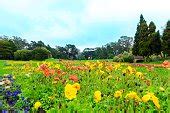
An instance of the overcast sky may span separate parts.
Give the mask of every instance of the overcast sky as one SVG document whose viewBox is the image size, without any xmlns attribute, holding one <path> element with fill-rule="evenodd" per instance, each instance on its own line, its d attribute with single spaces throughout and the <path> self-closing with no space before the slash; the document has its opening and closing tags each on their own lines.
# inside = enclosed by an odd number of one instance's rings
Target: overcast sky
<svg viewBox="0 0 170 113">
<path fill-rule="evenodd" d="M 74 44 L 81 50 L 87 47 L 95 47 L 99 46 L 104 45 L 109 42 L 117 41 L 120 36 L 129 36 L 133 37 L 135 33 L 137 24 L 139 21 L 139 17 L 142 13 L 148 24 L 152 20 L 156 25 L 158 30 L 162 31 L 167 21 L 170 20 L 170 0 L 0 0 L 0 35 L 19 36 L 28 40 L 29 41 L 33 40 L 35 41 L 42 40 L 46 44 L 50 44 L 53 48 L 55 45 L 64 46 L 69 43 Z"/>
</svg>

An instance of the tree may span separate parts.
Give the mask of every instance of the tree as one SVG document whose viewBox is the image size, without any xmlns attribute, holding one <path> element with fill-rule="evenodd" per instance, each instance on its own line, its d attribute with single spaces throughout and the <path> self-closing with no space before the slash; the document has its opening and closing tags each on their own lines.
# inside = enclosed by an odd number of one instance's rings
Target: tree
<svg viewBox="0 0 170 113">
<path fill-rule="evenodd" d="M 158 30 L 156 33 L 156 27 L 154 23 L 154 22 L 151 21 L 149 25 L 149 27 L 148 32 L 149 32 L 148 36 L 149 42 L 148 40 L 149 45 L 148 50 L 148 55 L 157 54 L 157 55 L 160 54 L 161 50 L 161 45 L 160 34 Z"/>
<path fill-rule="evenodd" d="M 68 59 L 67 52 L 67 51 L 64 47 L 56 46 L 56 57 L 59 59 Z"/>
<path fill-rule="evenodd" d="M 85 57 L 81 57 L 87 59 L 92 58 L 93 59 L 94 58 L 94 54 L 95 50 L 94 48 L 85 48 L 82 53 L 82 55 Z"/>
<path fill-rule="evenodd" d="M 121 49 L 120 48 L 120 53 L 124 53 L 122 52 L 126 51 L 128 52 L 130 49 L 132 45 L 133 39 L 132 37 L 123 36 L 122 35 L 118 41 L 118 45 L 119 45 Z"/>
<path fill-rule="evenodd" d="M 163 33 L 162 40 L 163 52 L 170 55 L 170 20 L 169 20 L 166 25 L 166 28 L 165 28 Z"/>
<path fill-rule="evenodd" d="M 18 50 L 24 49 L 28 47 L 28 43 L 27 43 L 26 39 L 22 39 L 22 38 L 15 36 L 11 37 L 14 38 L 12 40 L 16 46 L 17 47 L 17 51 Z"/>
<path fill-rule="evenodd" d="M 46 45 L 41 41 L 35 42 L 37 41 L 30 41 L 32 42 L 28 45 L 28 49 L 31 50 L 32 50 L 38 47 L 46 47 Z"/>
<path fill-rule="evenodd" d="M 76 59 L 79 51 L 76 47 L 75 45 L 67 44 L 65 47 L 67 54 L 69 59 Z"/>
<path fill-rule="evenodd" d="M 148 35 L 149 33 L 148 26 L 142 14 L 141 13 L 140 20 L 140 21 L 138 25 L 137 26 L 137 30 L 135 34 L 134 40 L 134 44 L 132 49 L 132 53 L 135 55 L 148 56 L 148 53 L 150 53 L 150 49 L 148 49 L 149 47 L 149 40 Z"/>
<path fill-rule="evenodd" d="M 33 48 L 32 55 L 32 59 L 37 60 L 44 60 L 50 58 L 51 58 L 51 52 L 45 48 L 43 47 L 38 47 L 34 49 Z"/>
<path fill-rule="evenodd" d="M 157 55 L 161 53 L 162 46 L 161 43 L 161 38 L 160 40 L 161 37 L 159 31 L 156 32 L 150 35 L 150 44 L 151 54 L 149 55 L 156 54 Z"/>
<path fill-rule="evenodd" d="M 47 45 L 46 48 L 50 51 L 53 58 L 57 58 L 57 50 L 51 47 L 49 46 L 51 45 Z"/>
<path fill-rule="evenodd" d="M 13 59 L 14 57 L 14 52 L 17 50 L 15 44 L 10 40 L 5 40 L 7 39 L 3 40 L 5 39 L 0 39 L 0 59 Z"/>
<path fill-rule="evenodd" d="M 16 60 L 20 60 L 27 61 L 32 59 L 32 50 L 22 49 L 23 50 L 18 50 L 15 52 L 14 53 L 14 59 Z"/>
</svg>

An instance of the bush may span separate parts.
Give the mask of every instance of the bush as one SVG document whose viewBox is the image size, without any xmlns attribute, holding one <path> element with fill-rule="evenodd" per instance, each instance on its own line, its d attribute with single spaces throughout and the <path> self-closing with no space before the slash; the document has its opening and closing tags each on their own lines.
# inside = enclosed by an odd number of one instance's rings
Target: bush
<svg viewBox="0 0 170 113">
<path fill-rule="evenodd" d="M 134 59 L 134 58 L 133 54 L 126 52 L 122 53 L 124 54 L 120 54 L 114 57 L 113 60 L 115 62 L 128 62 L 132 63 Z"/>
<path fill-rule="evenodd" d="M 152 55 L 147 58 L 145 58 L 145 61 L 148 62 L 156 62 L 161 60 L 162 59 L 161 56 L 157 55 L 153 55 L 155 54 Z"/>
<path fill-rule="evenodd" d="M 32 58 L 35 60 L 44 60 L 52 57 L 51 52 L 45 48 L 43 47 L 39 47 L 35 48 L 32 52 Z"/>
<path fill-rule="evenodd" d="M 27 61 L 32 59 L 32 52 L 33 51 L 24 49 L 22 50 L 18 50 L 15 52 L 14 53 L 14 59 L 16 60 L 20 60 Z"/>
</svg>

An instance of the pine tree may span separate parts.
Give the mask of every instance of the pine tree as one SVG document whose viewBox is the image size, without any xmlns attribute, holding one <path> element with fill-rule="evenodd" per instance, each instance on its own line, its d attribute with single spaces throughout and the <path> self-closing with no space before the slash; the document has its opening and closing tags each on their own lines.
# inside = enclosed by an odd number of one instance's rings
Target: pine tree
<svg viewBox="0 0 170 113">
<path fill-rule="evenodd" d="M 162 38 L 162 44 L 164 53 L 169 54 L 170 56 L 170 19 L 167 23 L 166 28 L 164 30 Z"/>
<path fill-rule="evenodd" d="M 140 16 L 140 21 L 137 26 L 137 28 L 134 39 L 134 44 L 132 49 L 132 53 L 135 55 L 139 55 L 139 43 L 141 39 L 141 33 L 140 35 L 141 25 L 144 21 L 145 23 L 145 21 L 142 14 Z"/>
<path fill-rule="evenodd" d="M 148 32 L 149 34 L 148 30 L 148 26 L 142 14 L 141 13 L 140 20 L 140 21 L 138 25 L 137 24 L 137 29 L 134 39 L 134 44 L 132 49 L 132 53 L 135 55 L 148 56 L 148 52 L 150 52 L 150 50 L 148 50 L 149 45 L 148 40 L 149 40 L 148 37 Z"/>
<path fill-rule="evenodd" d="M 161 50 L 161 45 L 160 34 L 158 30 L 156 33 L 156 27 L 154 23 L 154 22 L 151 21 L 149 25 L 149 30 L 148 28 L 149 33 L 148 36 L 149 40 L 148 44 L 149 42 L 149 48 L 148 49 L 150 50 L 150 54 L 149 52 L 148 55 L 157 54 L 157 55 L 160 54 Z"/>
<path fill-rule="evenodd" d="M 160 38 L 161 38 L 159 31 L 156 32 L 151 34 L 150 41 L 151 54 L 156 54 L 157 55 L 161 53 L 162 45 L 161 47 L 161 42 Z"/>
</svg>

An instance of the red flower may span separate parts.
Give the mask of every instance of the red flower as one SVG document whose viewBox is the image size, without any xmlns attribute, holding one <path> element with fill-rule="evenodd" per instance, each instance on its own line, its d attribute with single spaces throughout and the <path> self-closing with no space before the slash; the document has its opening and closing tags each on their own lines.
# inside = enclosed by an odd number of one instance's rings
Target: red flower
<svg viewBox="0 0 170 113">
<path fill-rule="evenodd" d="M 70 74 L 69 79 L 75 82 L 78 82 L 78 77 L 75 75 L 71 75 Z"/>
</svg>

